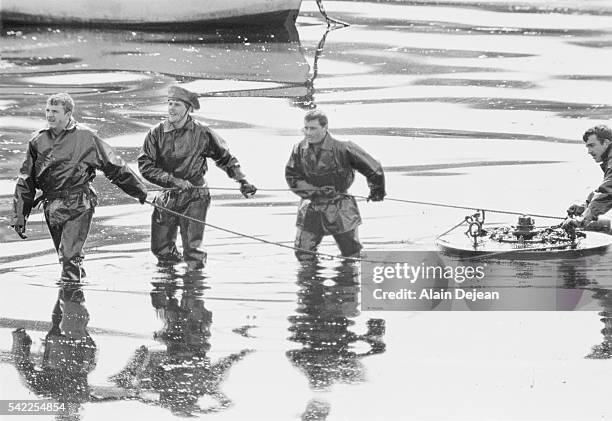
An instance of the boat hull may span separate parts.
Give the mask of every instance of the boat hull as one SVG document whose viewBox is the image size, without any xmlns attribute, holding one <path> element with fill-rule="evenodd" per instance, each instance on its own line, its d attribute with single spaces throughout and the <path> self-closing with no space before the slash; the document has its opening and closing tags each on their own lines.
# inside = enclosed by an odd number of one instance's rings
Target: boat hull
<svg viewBox="0 0 612 421">
<path fill-rule="evenodd" d="M 102 2 L 95 0 L 52 1 L 36 0 L 3 0 L 0 7 L 2 25 L 22 24 L 128 28 L 136 29 L 187 28 L 206 28 L 248 26 L 281 26 L 295 23 L 302 0 L 192 0 L 182 1 L 180 7 L 169 7 L 167 2 L 159 0 L 106 0 Z"/>
</svg>

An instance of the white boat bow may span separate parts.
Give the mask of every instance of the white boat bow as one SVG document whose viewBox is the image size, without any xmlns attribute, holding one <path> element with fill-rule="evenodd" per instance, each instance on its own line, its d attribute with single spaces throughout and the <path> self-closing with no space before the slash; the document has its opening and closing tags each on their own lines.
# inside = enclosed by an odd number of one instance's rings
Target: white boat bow
<svg viewBox="0 0 612 421">
<path fill-rule="evenodd" d="M 141 28 L 145 27 L 149 28 L 164 27 L 180 25 L 184 29 L 186 25 L 193 27 L 260 26 L 277 26 L 295 23 L 301 4 L 301 0 L 183 0 L 176 5 L 160 0 L 26 0 L 1 0 L 0 5 L 1 20 L 3 24 L 31 24 L 109 27 L 113 26 Z"/>
</svg>

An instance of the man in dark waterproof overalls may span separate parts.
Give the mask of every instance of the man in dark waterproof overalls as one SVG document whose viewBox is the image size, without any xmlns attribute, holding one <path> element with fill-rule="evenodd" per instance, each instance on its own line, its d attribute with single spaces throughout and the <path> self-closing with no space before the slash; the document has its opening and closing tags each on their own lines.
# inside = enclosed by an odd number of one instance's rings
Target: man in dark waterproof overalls
<svg viewBox="0 0 612 421">
<path fill-rule="evenodd" d="M 599 164 L 604 174 L 603 180 L 597 189 L 590 193 L 585 202 L 580 204 L 572 204 L 567 211 L 568 215 L 578 217 L 575 219 L 569 220 L 565 223 L 582 227 L 587 230 L 600 231 L 608 233 L 612 233 L 610 229 L 610 220 L 601 216 L 612 209 L 612 129 L 605 125 L 598 125 L 587 130 L 583 135 L 583 140 L 587 149 L 588 154 Z"/>
<path fill-rule="evenodd" d="M 168 117 L 150 130 L 145 139 L 141 153 L 138 158 L 139 168 L 144 178 L 157 185 L 166 188 L 155 198 L 155 204 L 200 221 L 205 222 L 210 199 L 204 176 L 207 171 L 207 158 L 212 158 L 218 167 L 225 171 L 229 177 L 240 183 L 240 191 L 246 198 L 255 194 L 257 188 L 248 182 L 240 167 L 238 160 L 231 154 L 225 141 L 211 129 L 192 118 L 189 113 L 200 108 L 199 100 L 196 94 L 178 86 L 170 86 L 168 94 Z M 151 249 L 161 265 L 171 265 L 185 259 L 189 272 L 203 269 L 206 261 L 206 254 L 201 247 L 203 240 L 204 224 L 172 214 L 156 207 L 152 216 L 151 239 Z M 179 226 L 183 248 L 183 257 L 176 248 L 177 233 Z"/>
<path fill-rule="evenodd" d="M 370 191 L 368 200 L 382 201 L 385 195 L 385 178 L 381 164 L 356 144 L 335 139 L 328 131 L 328 120 L 326 115 L 318 110 L 312 110 L 305 115 L 304 122 L 305 139 L 295 145 L 285 169 L 285 177 L 290 188 L 302 199 L 299 205 L 297 219 L 297 232 L 295 242 L 296 254 L 299 260 L 311 260 L 325 235 L 333 235 L 343 257 L 357 256 L 362 248 L 358 235 L 358 226 L 362 223 L 355 197 L 346 194 L 353 182 L 356 170 L 366 177 Z"/>
<path fill-rule="evenodd" d="M 139 178 L 115 152 L 90 129 L 81 125 L 73 119 L 74 101 L 67 93 L 59 93 L 48 98 L 45 111 L 48 127 L 35 132 L 29 142 L 27 153 L 18 177 L 14 198 L 14 216 L 12 225 L 19 236 L 25 239 L 26 222 L 34 205 L 43 199 L 45 218 L 62 265 L 62 279 L 72 281 L 78 281 L 85 275 L 81 264 L 84 257 L 83 247 L 88 235 L 97 199 L 95 192 L 91 186 L 96 170 L 101 170 L 109 180 L 131 196 L 139 199 L 142 204 L 146 199 L 147 191 L 145 186 Z M 35 200 L 36 189 L 42 190 L 43 195 Z"/>
</svg>

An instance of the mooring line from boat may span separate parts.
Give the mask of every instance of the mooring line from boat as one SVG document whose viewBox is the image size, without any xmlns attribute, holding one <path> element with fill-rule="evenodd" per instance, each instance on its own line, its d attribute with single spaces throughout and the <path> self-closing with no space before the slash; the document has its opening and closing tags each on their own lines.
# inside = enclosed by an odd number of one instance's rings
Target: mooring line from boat
<svg viewBox="0 0 612 421">
<path fill-rule="evenodd" d="M 350 26 L 350 24 L 346 22 L 328 16 L 328 15 L 323 5 L 323 0 L 316 0 L 317 5 L 321 14 L 326 20 L 328 28 L 330 27 L 332 22 L 333 23 L 344 27 Z"/>
<path fill-rule="evenodd" d="M 565 220 L 567 218 L 563 217 L 525 212 L 509 211 L 479 207 L 464 206 L 435 202 L 420 201 L 387 197 L 383 199 L 389 201 L 412 204 L 441 207 L 457 209 L 483 211 L 493 213 L 522 216 L 525 215 L 541 218 L 561 220 Z M 305 192 L 316 191 L 319 189 L 294 189 L 294 190 L 286 188 L 258 188 L 257 191 L 266 192 L 290 192 L 301 191 Z M 236 191 L 236 188 L 203 186 L 194 188 L 203 189 L 227 191 Z M 338 193 L 338 195 L 362 199 L 369 200 L 368 196 L 363 196 L 346 193 Z M 170 188 L 164 190 L 177 190 L 177 188 Z"/>
</svg>

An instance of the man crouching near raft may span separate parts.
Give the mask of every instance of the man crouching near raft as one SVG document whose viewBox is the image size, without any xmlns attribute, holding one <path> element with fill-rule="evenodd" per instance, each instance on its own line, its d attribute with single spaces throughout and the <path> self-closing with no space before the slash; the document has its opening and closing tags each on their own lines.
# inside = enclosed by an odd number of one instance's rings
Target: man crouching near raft
<svg viewBox="0 0 612 421">
<path fill-rule="evenodd" d="M 604 174 L 603 180 L 599 187 L 588 196 L 584 203 L 578 204 L 573 204 L 568 208 L 567 212 L 569 216 L 574 216 L 577 218 L 568 220 L 563 225 L 570 225 L 592 231 L 598 231 L 612 234 L 610 227 L 610 219 L 602 216 L 612 208 L 612 129 L 605 125 L 599 125 L 589 129 L 584 133 L 583 138 L 588 153 L 600 166 Z"/>
</svg>

